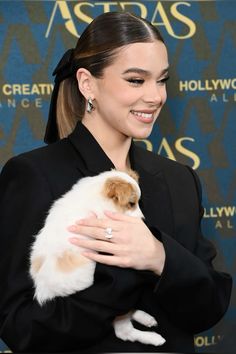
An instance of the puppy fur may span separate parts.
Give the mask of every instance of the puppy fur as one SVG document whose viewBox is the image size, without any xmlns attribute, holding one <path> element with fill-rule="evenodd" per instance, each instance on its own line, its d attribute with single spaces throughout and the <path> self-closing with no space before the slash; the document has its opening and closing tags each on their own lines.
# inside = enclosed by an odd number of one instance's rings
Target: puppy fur
<svg viewBox="0 0 236 354">
<path fill-rule="evenodd" d="M 80 180 L 73 186 L 71 190 L 55 201 L 50 209 L 43 228 L 35 237 L 30 254 L 30 275 L 33 279 L 35 290 L 35 297 L 41 306 L 47 301 L 59 296 L 61 297 L 69 295 L 87 288 L 92 285 L 94 280 L 95 262 L 88 259 L 81 254 L 84 249 L 71 244 L 68 239 L 72 235 L 66 228 L 77 220 L 88 216 L 90 212 L 94 213 L 100 218 L 104 217 L 103 211 L 108 210 L 122 212 L 127 215 L 142 218 L 144 217 L 139 207 L 138 203 L 141 193 L 138 183 L 138 176 L 132 169 L 129 174 L 120 171 L 112 170 L 100 174 L 94 177 L 86 177 Z M 114 321 L 114 328 L 117 336 L 122 339 L 127 340 L 131 340 L 137 337 L 137 330 L 134 329 L 130 319 L 135 315 L 136 311 L 127 315 L 127 318 Z M 142 340 L 142 336 L 146 338 L 145 333 L 152 333 L 149 344 L 158 345 L 163 344 L 164 339 L 155 332 L 146 332 L 138 331 L 138 340 L 146 343 L 150 339 Z M 130 336 L 132 327 L 135 331 L 136 335 Z M 139 316 L 140 324 L 145 316 Z M 150 318 L 156 323 L 152 316 L 145 313 Z M 80 234 L 79 237 L 85 237 Z M 145 326 L 145 319 L 143 323 Z"/>
</svg>

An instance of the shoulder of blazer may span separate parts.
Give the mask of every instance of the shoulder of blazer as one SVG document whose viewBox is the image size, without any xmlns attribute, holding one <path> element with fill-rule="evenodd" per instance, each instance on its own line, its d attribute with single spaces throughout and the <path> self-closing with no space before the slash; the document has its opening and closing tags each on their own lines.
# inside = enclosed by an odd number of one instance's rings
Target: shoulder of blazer
<svg viewBox="0 0 236 354">
<path fill-rule="evenodd" d="M 177 172 L 181 172 L 187 170 L 186 166 L 176 161 L 170 159 L 166 157 L 161 156 L 153 152 L 147 150 L 135 144 L 134 151 L 134 159 L 136 162 L 138 164 L 149 173 L 154 174 L 162 170 L 162 171 L 169 170 L 173 172 L 175 171 Z"/>
<path fill-rule="evenodd" d="M 191 195 L 197 197 L 198 204 L 201 205 L 201 184 L 196 172 L 192 170 L 192 168 L 188 166 L 172 160 L 166 157 L 161 156 L 135 145 L 134 151 L 135 161 L 135 165 L 137 165 L 148 172 L 149 174 L 154 175 L 159 173 L 163 174 L 171 192 L 173 195 L 178 193 L 178 195 L 185 194 Z"/>
<path fill-rule="evenodd" d="M 33 150 L 28 152 L 23 153 L 15 157 L 19 162 L 24 160 L 24 162 L 28 162 L 28 164 L 37 168 L 39 174 L 43 174 L 50 185 L 54 195 L 56 198 L 61 195 L 68 191 L 77 180 L 83 176 L 79 169 L 77 168 L 79 159 L 79 155 L 73 147 L 67 138 L 66 138 L 54 143 L 50 144 Z"/>
<path fill-rule="evenodd" d="M 67 138 L 66 138 L 57 142 L 26 152 L 19 155 L 16 157 L 23 157 L 34 162 L 39 164 L 39 166 L 46 166 L 50 165 L 55 168 L 62 165 L 66 164 L 70 164 L 74 159 L 76 155 L 73 148 L 69 142 Z"/>
</svg>

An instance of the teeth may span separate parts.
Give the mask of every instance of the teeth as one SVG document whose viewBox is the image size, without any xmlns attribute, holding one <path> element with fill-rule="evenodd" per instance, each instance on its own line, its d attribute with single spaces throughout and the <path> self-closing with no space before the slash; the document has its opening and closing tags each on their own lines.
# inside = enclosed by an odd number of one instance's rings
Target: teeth
<svg viewBox="0 0 236 354">
<path fill-rule="evenodd" d="M 152 113 L 146 113 L 140 112 L 132 111 L 132 113 L 140 117 L 147 118 L 151 118 L 152 117 Z"/>
</svg>

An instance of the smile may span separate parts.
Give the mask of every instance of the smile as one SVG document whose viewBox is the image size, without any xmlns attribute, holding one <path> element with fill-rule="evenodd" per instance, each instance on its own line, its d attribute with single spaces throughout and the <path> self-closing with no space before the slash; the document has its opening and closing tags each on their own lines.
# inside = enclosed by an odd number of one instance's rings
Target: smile
<svg viewBox="0 0 236 354">
<path fill-rule="evenodd" d="M 131 110 L 131 113 L 137 117 L 138 119 L 138 120 L 148 123 L 152 122 L 154 118 L 154 111 L 150 112 L 151 113 L 137 111 Z"/>
<path fill-rule="evenodd" d="M 138 116 L 145 118 L 151 118 L 153 114 L 154 113 L 148 113 L 133 111 L 130 112 Z"/>
</svg>

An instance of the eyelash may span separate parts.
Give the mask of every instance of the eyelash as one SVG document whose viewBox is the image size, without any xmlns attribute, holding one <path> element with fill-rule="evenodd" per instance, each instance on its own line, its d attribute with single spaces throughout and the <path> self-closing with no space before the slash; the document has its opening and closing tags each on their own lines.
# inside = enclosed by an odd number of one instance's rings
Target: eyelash
<svg viewBox="0 0 236 354">
<path fill-rule="evenodd" d="M 136 79 L 130 78 L 132 79 L 128 79 L 127 81 L 132 84 L 136 86 L 138 86 L 144 83 L 145 80 L 143 79 Z M 156 82 L 159 84 L 165 84 L 170 77 L 168 76 L 167 76 L 162 79 Z"/>
<path fill-rule="evenodd" d="M 159 81 L 157 82 L 159 83 L 163 83 L 163 84 L 167 82 L 168 81 L 170 77 L 168 76 L 165 77 Z"/>
</svg>

